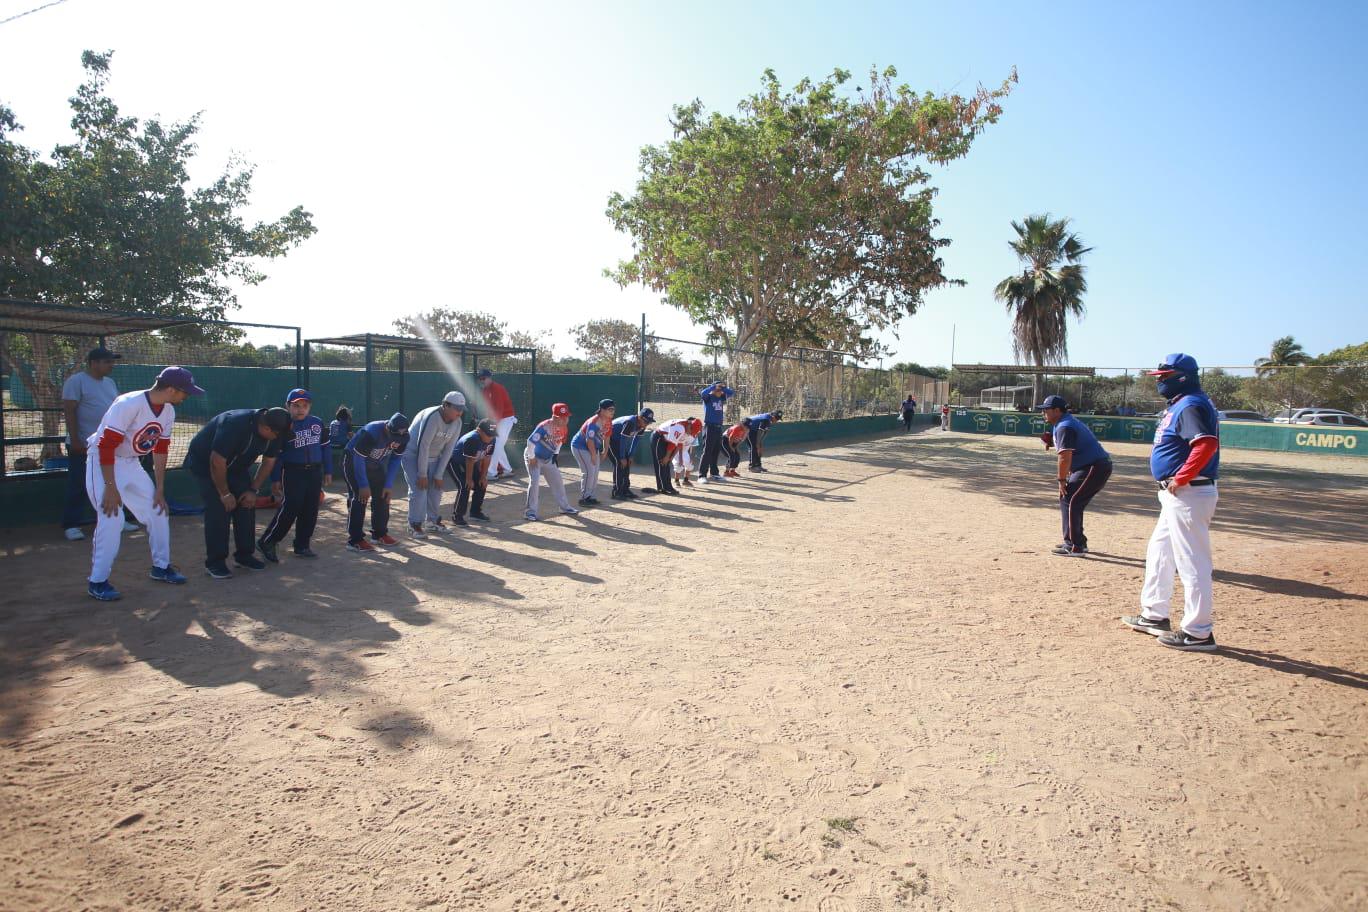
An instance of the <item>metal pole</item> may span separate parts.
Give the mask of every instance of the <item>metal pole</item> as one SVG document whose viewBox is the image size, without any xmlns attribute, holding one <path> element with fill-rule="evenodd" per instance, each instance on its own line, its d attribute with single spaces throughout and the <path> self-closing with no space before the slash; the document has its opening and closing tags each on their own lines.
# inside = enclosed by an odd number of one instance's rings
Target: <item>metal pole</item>
<svg viewBox="0 0 1368 912">
<path fill-rule="evenodd" d="M 0 482 L 5 479 L 8 455 L 5 449 L 5 433 L 3 401 L 0 397 Z M 6 350 L 6 333 L 0 331 L 0 354 Z M 10 378 L 10 383 L 13 384 L 14 371 L 11 365 Z M 0 390 L 1 396 L 4 390 Z"/>
<path fill-rule="evenodd" d="M 310 342 L 303 342 L 302 357 L 303 387 L 309 388 L 311 376 L 310 364 L 311 346 Z"/>
<path fill-rule="evenodd" d="M 303 359 L 302 344 L 302 330 L 296 327 L 295 334 L 296 343 L 295 347 L 296 386 L 303 386 L 307 384 L 307 372 L 305 363 Z"/>
<path fill-rule="evenodd" d="M 406 354 L 405 350 L 401 348 L 398 352 L 399 411 L 407 413 L 405 409 L 405 370 Z"/>
<path fill-rule="evenodd" d="M 641 317 L 639 352 L 639 367 L 637 412 L 639 415 L 644 406 L 646 363 L 646 316 L 644 312 Z"/>
<path fill-rule="evenodd" d="M 372 335 L 368 333 L 365 338 L 365 379 L 364 383 L 365 395 L 365 422 L 369 422 L 372 418 L 372 377 L 374 366 L 374 353 L 372 339 Z"/>
</svg>

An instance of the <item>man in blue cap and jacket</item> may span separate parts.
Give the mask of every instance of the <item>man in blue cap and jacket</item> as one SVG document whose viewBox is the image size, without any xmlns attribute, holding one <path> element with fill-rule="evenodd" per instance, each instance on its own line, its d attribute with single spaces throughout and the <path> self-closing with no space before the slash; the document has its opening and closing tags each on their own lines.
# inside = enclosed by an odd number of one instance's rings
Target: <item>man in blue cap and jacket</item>
<svg viewBox="0 0 1368 912">
<path fill-rule="evenodd" d="M 1068 404 L 1060 395 L 1050 395 L 1037 407 L 1052 426 L 1052 437 L 1046 444 L 1047 448 L 1053 446 L 1058 455 L 1057 474 L 1063 542 L 1052 551 L 1059 556 L 1082 556 L 1088 553 L 1087 538 L 1084 532 L 1084 512 L 1092 499 L 1106 484 L 1112 473 L 1113 466 L 1109 455 L 1089 428 L 1068 412 Z"/>
<path fill-rule="evenodd" d="M 344 452 L 342 471 L 348 490 L 348 550 L 365 553 L 374 551 L 374 546 L 364 537 L 363 528 L 367 502 L 371 504 L 371 540 L 379 544 L 394 545 L 398 541 L 388 534 L 388 526 L 392 488 L 400 468 L 400 458 L 408 445 L 410 419 L 397 412 L 388 419 L 369 422 L 355 433 Z"/>
</svg>

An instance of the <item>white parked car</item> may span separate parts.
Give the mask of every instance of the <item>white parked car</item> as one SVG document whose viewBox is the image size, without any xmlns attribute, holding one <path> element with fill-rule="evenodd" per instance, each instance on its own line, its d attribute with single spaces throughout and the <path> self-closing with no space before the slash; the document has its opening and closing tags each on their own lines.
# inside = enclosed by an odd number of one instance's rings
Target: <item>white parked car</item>
<svg viewBox="0 0 1368 912">
<path fill-rule="evenodd" d="M 1302 425 L 1331 426 L 1368 427 L 1368 421 L 1341 410 L 1311 408 L 1295 410 L 1287 423 Z"/>
</svg>

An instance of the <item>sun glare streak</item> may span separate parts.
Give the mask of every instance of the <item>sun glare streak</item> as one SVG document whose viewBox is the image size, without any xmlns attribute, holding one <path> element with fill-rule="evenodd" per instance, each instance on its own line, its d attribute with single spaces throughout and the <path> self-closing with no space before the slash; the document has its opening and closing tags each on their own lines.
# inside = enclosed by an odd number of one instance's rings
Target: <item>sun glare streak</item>
<svg viewBox="0 0 1368 912">
<path fill-rule="evenodd" d="M 419 314 L 414 321 L 418 332 L 454 384 L 465 396 L 467 400 L 466 410 L 468 415 L 474 410 L 477 404 L 483 405 L 482 392 L 470 375 L 464 372 L 449 350 L 431 329 L 428 323 Z"/>
</svg>

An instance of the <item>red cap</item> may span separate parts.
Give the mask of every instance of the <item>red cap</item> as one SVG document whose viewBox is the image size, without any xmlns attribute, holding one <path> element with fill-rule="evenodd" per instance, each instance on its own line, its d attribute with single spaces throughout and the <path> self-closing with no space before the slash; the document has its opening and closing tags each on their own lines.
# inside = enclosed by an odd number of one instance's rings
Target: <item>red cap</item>
<svg viewBox="0 0 1368 912">
<path fill-rule="evenodd" d="M 552 407 L 552 415 L 555 417 L 569 417 L 571 412 L 567 404 L 563 403 L 555 403 Z"/>
</svg>

